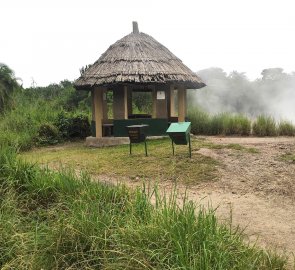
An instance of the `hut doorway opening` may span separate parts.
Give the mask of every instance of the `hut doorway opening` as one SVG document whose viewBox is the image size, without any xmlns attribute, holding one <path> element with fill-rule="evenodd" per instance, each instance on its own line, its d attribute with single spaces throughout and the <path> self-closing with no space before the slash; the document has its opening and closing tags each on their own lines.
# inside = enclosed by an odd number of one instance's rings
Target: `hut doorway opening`
<svg viewBox="0 0 295 270">
<path fill-rule="evenodd" d="M 132 107 L 131 114 L 128 115 L 128 119 L 143 118 L 152 118 L 152 90 L 146 89 L 148 90 L 133 90 L 131 94 L 131 103 L 130 101 Z"/>
</svg>

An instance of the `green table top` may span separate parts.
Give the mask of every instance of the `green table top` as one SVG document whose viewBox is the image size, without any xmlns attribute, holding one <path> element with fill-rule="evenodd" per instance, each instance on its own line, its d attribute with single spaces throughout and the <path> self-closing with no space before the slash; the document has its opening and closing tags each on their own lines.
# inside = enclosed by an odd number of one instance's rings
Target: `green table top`
<svg viewBox="0 0 295 270">
<path fill-rule="evenodd" d="M 186 133 L 190 131 L 191 126 L 191 122 L 179 122 L 177 123 L 171 123 L 169 127 L 166 132 L 169 133 L 177 133 L 181 132 Z"/>
</svg>

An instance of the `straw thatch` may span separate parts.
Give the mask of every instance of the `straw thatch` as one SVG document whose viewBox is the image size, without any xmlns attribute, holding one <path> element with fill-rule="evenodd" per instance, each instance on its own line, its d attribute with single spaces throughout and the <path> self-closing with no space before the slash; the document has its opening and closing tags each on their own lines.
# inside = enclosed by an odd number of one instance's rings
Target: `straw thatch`
<svg viewBox="0 0 295 270">
<path fill-rule="evenodd" d="M 139 33 L 137 24 L 135 22 L 133 32 L 114 43 L 93 65 L 89 66 L 75 83 L 76 89 L 89 89 L 96 86 L 105 86 L 124 83 L 142 83 L 140 84 L 171 83 L 180 84 L 187 88 L 197 89 L 205 86 L 201 79 L 186 66 L 182 62 L 182 61 L 173 54 L 165 47 L 150 36 L 144 33 Z"/>
</svg>

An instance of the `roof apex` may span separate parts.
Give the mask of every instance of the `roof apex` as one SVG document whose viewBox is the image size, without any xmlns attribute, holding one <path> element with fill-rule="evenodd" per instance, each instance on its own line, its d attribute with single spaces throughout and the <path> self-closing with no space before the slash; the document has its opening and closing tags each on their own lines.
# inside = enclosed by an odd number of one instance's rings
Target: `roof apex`
<svg viewBox="0 0 295 270">
<path fill-rule="evenodd" d="M 133 26 L 133 33 L 135 34 L 139 34 L 139 32 L 138 23 L 135 21 L 132 22 Z"/>
</svg>

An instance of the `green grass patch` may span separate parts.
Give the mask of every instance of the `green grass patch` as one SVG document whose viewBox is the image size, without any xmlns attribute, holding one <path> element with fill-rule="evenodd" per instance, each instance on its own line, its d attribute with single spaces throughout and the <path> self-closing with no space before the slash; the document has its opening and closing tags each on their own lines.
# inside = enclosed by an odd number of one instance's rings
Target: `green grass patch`
<svg viewBox="0 0 295 270">
<path fill-rule="evenodd" d="M 132 155 L 129 155 L 129 145 L 124 145 L 112 147 L 98 148 L 92 148 L 84 147 L 82 143 L 70 144 L 65 146 L 49 147 L 38 149 L 21 154 L 25 159 L 33 163 L 38 162 L 43 164 L 47 164 L 51 167 L 57 168 L 61 166 L 65 166 L 84 170 L 93 175 L 107 175 L 117 177 L 124 176 L 133 179 L 160 181 L 167 180 L 176 181 L 180 181 L 187 184 L 194 184 L 205 181 L 211 181 L 218 178 L 217 168 L 218 162 L 211 158 L 195 153 L 189 159 L 188 146 L 175 145 L 175 156 L 172 155 L 171 139 L 162 139 L 160 140 L 150 140 L 147 142 L 148 148 L 148 156 L 145 158 L 144 148 L 144 144 L 133 144 Z M 200 141 L 192 140 L 192 149 L 200 149 Z"/>
<path fill-rule="evenodd" d="M 197 269 L 286 269 L 287 259 L 274 253 L 265 251 L 244 242 L 241 230 L 218 223 L 214 210 L 204 210 L 185 198 L 179 205 L 177 201 L 177 193 L 173 192 L 166 197 L 160 196 L 157 188 L 146 186 L 132 191 L 121 185 L 115 186 L 93 182 L 85 173 L 77 177 L 73 171 L 56 172 L 41 168 L 18 158 L 12 150 L 2 148 L 0 152 L 0 257 L 0 269 L 7 269 Z M 154 198 L 155 204 L 150 203 L 150 197 Z"/>
<path fill-rule="evenodd" d="M 281 160 L 289 162 L 295 163 L 295 154 L 293 153 L 287 153 L 281 156 Z"/>
<path fill-rule="evenodd" d="M 171 141 L 168 139 L 150 140 L 147 142 L 148 148 L 148 157 L 145 157 L 144 144 L 133 144 L 132 155 L 129 155 L 129 145 L 124 145 L 112 147 L 98 148 L 90 148 L 86 147 L 81 143 L 73 143 L 52 147 L 38 148 L 20 155 L 32 163 L 48 164 L 50 168 L 57 169 L 61 167 L 73 168 L 86 171 L 92 175 L 104 175 L 117 178 L 124 177 L 134 180 L 170 181 L 188 184 L 196 184 L 206 181 L 212 181 L 218 179 L 219 175 L 217 169 L 220 162 L 214 159 L 197 153 L 200 148 L 217 149 L 230 149 L 246 153 L 258 153 L 258 149 L 245 147 L 238 144 L 226 144 L 222 145 L 209 142 L 205 140 L 192 139 L 192 158 L 189 158 L 188 151 L 188 146 L 179 145 L 175 145 L 175 156 L 172 155 Z"/>
</svg>

